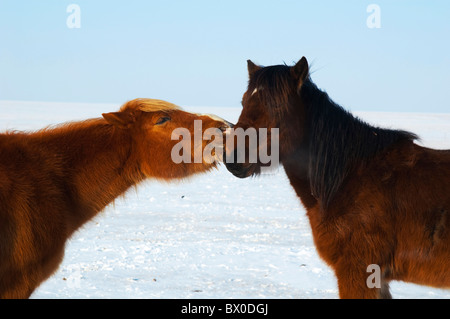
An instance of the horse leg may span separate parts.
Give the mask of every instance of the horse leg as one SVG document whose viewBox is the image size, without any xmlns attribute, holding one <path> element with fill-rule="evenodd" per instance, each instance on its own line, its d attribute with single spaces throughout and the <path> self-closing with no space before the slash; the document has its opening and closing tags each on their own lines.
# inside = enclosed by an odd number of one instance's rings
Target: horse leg
<svg viewBox="0 0 450 319">
<path fill-rule="evenodd" d="M 336 275 L 338 280 L 339 295 L 341 299 L 392 299 L 391 295 L 389 291 L 389 285 L 387 281 L 383 278 L 379 278 L 380 282 L 380 288 L 374 287 L 370 287 L 367 282 L 368 277 L 370 274 L 364 271 L 359 271 L 349 268 L 340 271 L 336 271 Z"/>
<path fill-rule="evenodd" d="M 56 271 L 64 256 L 64 249 L 60 249 L 59 252 L 39 262 L 30 263 L 27 266 L 21 267 L 16 266 L 4 271 L 0 272 L 0 299 L 24 299 L 29 298 L 34 291 L 41 283 L 52 275 Z"/>
<path fill-rule="evenodd" d="M 381 284 L 381 288 L 379 294 L 379 299 L 392 299 L 392 296 L 390 292 L 389 284 L 386 280 L 382 280 Z"/>
<path fill-rule="evenodd" d="M 34 290 L 35 286 L 33 282 L 25 272 L 14 270 L 16 271 L 11 271 L 2 274 L 2 278 L 0 281 L 0 299 L 25 299 L 29 298 L 31 294 Z"/>
</svg>

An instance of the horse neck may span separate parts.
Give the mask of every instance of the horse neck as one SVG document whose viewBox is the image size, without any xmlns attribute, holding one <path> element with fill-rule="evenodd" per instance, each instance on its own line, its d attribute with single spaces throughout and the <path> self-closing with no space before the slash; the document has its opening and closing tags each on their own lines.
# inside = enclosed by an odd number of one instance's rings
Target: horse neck
<svg viewBox="0 0 450 319">
<path fill-rule="evenodd" d="M 99 212 L 129 188 L 144 178 L 139 172 L 137 163 L 131 159 L 131 135 L 125 130 L 118 129 L 107 124 L 102 118 L 78 123 L 68 124 L 52 130 L 45 130 L 35 135 L 41 143 L 42 148 L 47 150 L 52 155 L 59 159 L 59 165 L 63 166 L 64 178 L 66 182 L 76 209 L 76 216 L 74 216 L 74 228 L 78 227 Z"/>
<path fill-rule="evenodd" d="M 291 161 L 287 161 L 286 173 L 298 186 L 296 190 L 303 202 L 313 205 L 319 200 L 322 210 L 326 210 L 332 200 L 353 170 L 364 165 L 376 155 L 395 143 L 401 141 L 412 141 L 417 137 L 413 134 L 408 132 L 383 129 L 372 126 L 358 119 L 331 100 L 326 93 L 321 91 L 312 82 L 307 81 L 302 88 L 301 99 L 294 109 L 304 109 L 304 122 L 302 126 L 304 130 L 302 140 L 298 144 Z"/>
<path fill-rule="evenodd" d="M 298 96 L 290 100 L 292 103 L 290 108 L 292 113 L 286 116 L 290 121 L 283 121 L 284 131 L 287 136 L 280 137 L 280 152 L 282 153 L 281 160 L 286 174 L 289 179 L 292 186 L 301 200 L 303 204 L 307 209 L 311 208 L 317 204 L 317 200 L 312 194 L 310 185 L 309 170 L 310 155 L 309 148 L 309 134 L 306 121 L 305 109 L 301 100 Z"/>
<path fill-rule="evenodd" d="M 307 167 L 309 159 L 309 154 L 300 146 L 291 156 L 283 161 L 283 166 L 286 174 L 288 178 L 298 197 L 299 197 L 306 209 L 309 209 L 313 207 L 317 204 L 317 199 L 313 195 L 311 191 L 310 182 Z"/>
</svg>

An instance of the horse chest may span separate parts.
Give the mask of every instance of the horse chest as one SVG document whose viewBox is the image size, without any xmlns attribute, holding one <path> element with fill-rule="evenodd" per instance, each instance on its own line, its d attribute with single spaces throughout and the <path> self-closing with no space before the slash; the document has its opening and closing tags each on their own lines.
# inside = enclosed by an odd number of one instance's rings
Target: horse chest
<svg viewBox="0 0 450 319">
<path fill-rule="evenodd" d="M 346 248 L 345 242 L 348 242 L 352 235 L 353 231 L 351 225 L 344 219 L 333 219 L 332 221 L 328 221 L 323 218 L 323 212 L 320 212 L 317 205 L 313 208 L 308 210 L 307 213 L 310 223 L 312 231 L 314 243 L 321 258 L 329 264 L 334 264 L 342 255 Z"/>
</svg>

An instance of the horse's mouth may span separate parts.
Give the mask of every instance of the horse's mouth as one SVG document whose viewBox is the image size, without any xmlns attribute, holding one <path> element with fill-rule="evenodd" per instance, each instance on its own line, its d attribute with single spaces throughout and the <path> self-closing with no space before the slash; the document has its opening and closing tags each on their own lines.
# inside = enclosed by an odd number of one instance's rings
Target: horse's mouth
<svg viewBox="0 0 450 319">
<path fill-rule="evenodd" d="M 212 158 L 216 163 L 223 162 L 224 162 L 224 156 L 225 148 L 224 146 L 226 142 L 227 135 L 230 129 L 233 128 L 234 124 L 223 119 L 221 119 L 221 120 L 223 124 L 219 127 L 218 127 L 223 134 L 223 140 L 221 141 L 215 141 L 213 145 L 213 149 L 211 153 L 212 157 Z"/>
<path fill-rule="evenodd" d="M 235 176 L 239 178 L 245 178 L 249 176 L 248 171 L 242 169 L 242 164 L 234 163 L 225 163 L 225 165 L 228 171 L 232 173 Z"/>
<path fill-rule="evenodd" d="M 260 174 L 261 171 L 260 166 L 255 163 L 242 163 L 236 162 L 236 152 L 235 150 L 234 157 L 235 158 L 228 158 L 228 160 L 232 160 L 231 161 L 227 161 L 227 157 L 226 151 L 224 151 L 223 156 L 223 162 L 225 165 L 228 171 L 238 178 L 246 178 L 251 176 Z"/>
<path fill-rule="evenodd" d="M 260 174 L 260 169 L 257 165 L 253 164 L 230 163 L 228 163 L 224 162 L 227 169 L 230 172 L 235 176 L 239 178 L 248 178 L 248 177 Z"/>
<path fill-rule="evenodd" d="M 211 159 L 216 163 L 218 163 L 223 162 L 223 158 L 224 150 L 223 143 L 219 144 L 215 145 L 211 153 Z"/>
</svg>

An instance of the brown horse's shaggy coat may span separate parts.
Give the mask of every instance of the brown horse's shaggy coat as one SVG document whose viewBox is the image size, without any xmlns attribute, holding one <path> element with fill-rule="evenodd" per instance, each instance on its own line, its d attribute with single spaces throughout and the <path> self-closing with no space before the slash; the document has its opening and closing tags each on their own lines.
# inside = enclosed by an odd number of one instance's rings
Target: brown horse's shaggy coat
<svg viewBox="0 0 450 319">
<path fill-rule="evenodd" d="M 224 129 L 226 123 L 208 117 L 185 112 L 172 104 L 163 101 L 146 99 L 136 99 L 125 104 L 119 112 L 103 114 L 103 118 L 65 124 L 57 127 L 44 129 L 34 133 L 8 132 L 0 135 L 0 298 L 28 298 L 36 287 L 56 270 L 63 258 L 65 242 L 79 227 L 88 221 L 129 188 L 147 178 L 155 178 L 163 180 L 181 179 L 211 169 L 216 163 L 185 163 L 175 164 L 171 159 L 171 148 L 179 141 L 172 141 L 170 132 L 179 127 L 187 128 L 192 133 L 194 120 L 202 120 L 203 129 L 214 127 Z"/>
<path fill-rule="evenodd" d="M 450 151 L 425 148 L 414 143 L 416 136 L 410 132 L 383 129 L 371 126 L 354 117 L 329 99 L 328 95 L 317 88 L 309 77 L 309 68 L 306 59 L 302 58 L 294 67 L 284 65 L 260 67 L 248 61 L 250 79 L 248 89 L 243 98 L 243 109 L 235 128 L 270 128 L 279 127 L 280 141 L 279 149 L 280 160 L 291 183 L 306 209 L 312 229 L 315 244 L 321 257 L 331 266 L 337 276 L 340 298 L 390 298 L 388 281 L 397 280 L 443 288 L 450 288 Z M 242 178 L 260 173 L 262 163 L 233 163 L 228 156 L 236 156 L 237 149 L 226 149 L 227 168 L 235 175 Z M 380 285 L 375 287 L 366 279 L 373 274 L 371 265 L 377 265 L 380 270 L 378 277 Z"/>
</svg>

